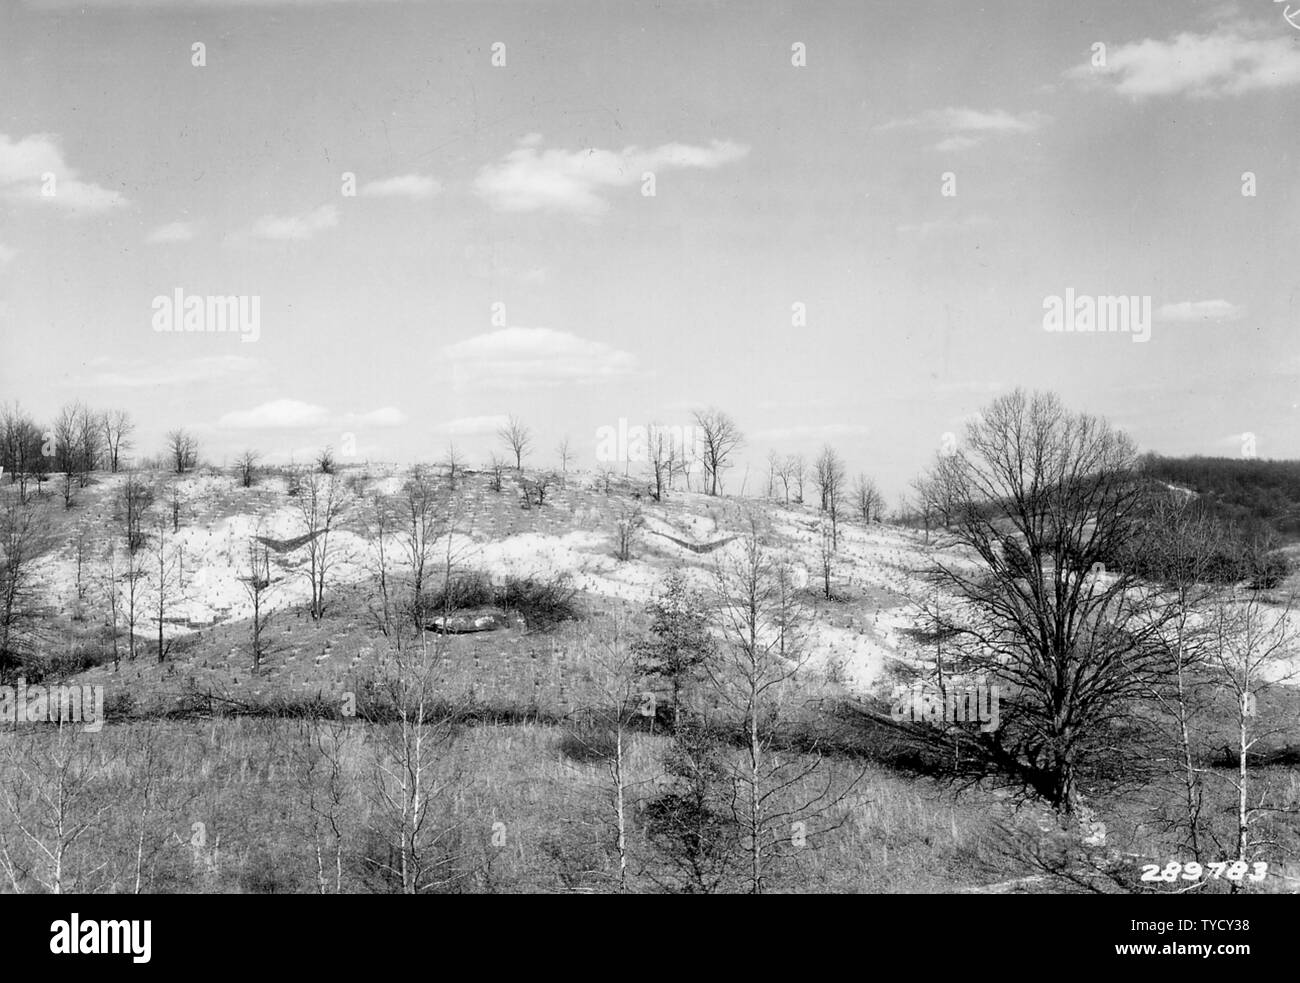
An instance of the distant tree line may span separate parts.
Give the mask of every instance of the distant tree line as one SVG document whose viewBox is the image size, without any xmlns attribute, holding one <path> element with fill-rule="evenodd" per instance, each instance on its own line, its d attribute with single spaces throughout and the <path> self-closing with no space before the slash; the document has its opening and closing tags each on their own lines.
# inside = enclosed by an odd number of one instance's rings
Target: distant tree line
<svg viewBox="0 0 1300 983">
<path fill-rule="evenodd" d="M 1289 541 L 1300 539 L 1300 461 L 1271 460 L 1196 456 L 1177 458 L 1148 453 L 1142 456 L 1139 463 L 1142 473 L 1151 479 L 1195 492 L 1215 519 L 1232 521 L 1246 527 L 1266 527 Z"/>
</svg>

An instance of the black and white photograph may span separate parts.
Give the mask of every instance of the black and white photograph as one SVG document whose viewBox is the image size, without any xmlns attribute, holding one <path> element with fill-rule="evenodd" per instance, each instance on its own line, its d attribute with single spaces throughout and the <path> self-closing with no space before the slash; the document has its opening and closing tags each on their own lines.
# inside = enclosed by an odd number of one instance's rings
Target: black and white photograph
<svg viewBox="0 0 1300 983">
<path fill-rule="evenodd" d="M 1089 936 L 1112 963 L 1239 965 L 1251 956 L 1250 912 L 1263 918 L 1300 885 L 1300 0 L 707 0 L 4 0 L 0 10 L 0 896 L 0 911 L 57 911 L 22 945 L 51 955 L 148 963 L 149 923 L 106 920 L 213 895 L 945 895 L 943 912 L 975 918 L 1026 895 L 1042 918 L 1077 895 L 1126 897 L 1135 914 Z"/>
</svg>

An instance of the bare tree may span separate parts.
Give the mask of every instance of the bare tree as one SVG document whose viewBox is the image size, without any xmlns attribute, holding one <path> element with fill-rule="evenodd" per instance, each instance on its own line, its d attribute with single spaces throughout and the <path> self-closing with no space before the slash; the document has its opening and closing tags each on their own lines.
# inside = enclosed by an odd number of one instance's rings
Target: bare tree
<svg viewBox="0 0 1300 983">
<path fill-rule="evenodd" d="M 94 775 L 99 756 L 77 727 L 60 726 L 49 736 L 39 732 L 4 742 L 0 770 L 0 803 L 10 822 L 0 822 L 0 864 L 14 893 L 38 892 L 56 894 L 95 892 L 102 864 L 94 864 L 86 848 L 87 834 L 95 828 L 112 803 L 96 795 Z"/>
<path fill-rule="evenodd" d="M 352 789 L 351 776 L 347 768 L 349 728 L 344 721 L 314 718 L 308 722 L 305 743 L 295 745 L 293 771 L 301 798 L 307 810 L 310 836 L 314 854 L 318 893 L 323 894 L 343 894 L 344 872 L 344 846 L 347 837 L 346 816 Z"/>
<path fill-rule="evenodd" d="M 47 522 L 32 506 L 20 502 L 9 504 L 0 509 L 0 678 L 5 678 L 11 665 L 19 665 L 35 656 L 43 620 L 35 579 L 35 563 L 51 546 Z"/>
<path fill-rule="evenodd" d="M 253 659 L 252 672 L 259 673 L 265 652 L 263 635 L 271 614 L 267 607 L 268 593 L 276 581 L 272 577 L 269 549 L 256 535 L 247 543 L 245 561 L 249 572 L 239 579 L 252 605 L 252 617 L 250 621 L 251 643 Z"/>
<path fill-rule="evenodd" d="M 393 610 L 392 589 L 390 581 L 388 540 L 399 520 L 393 505 L 388 496 L 377 493 L 370 497 L 370 510 L 367 530 L 368 536 L 375 544 L 372 567 L 380 595 L 380 609 L 375 618 L 379 630 L 387 637 L 393 629 Z"/>
<path fill-rule="evenodd" d="M 458 482 L 465 467 L 465 458 L 455 449 L 454 442 L 449 441 L 446 453 L 440 463 L 446 470 L 448 487 L 452 492 L 457 488 Z"/>
<path fill-rule="evenodd" d="M 695 471 L 700 458 L 700 451 L 695 440 L 684 441 L 680 454 L 673 462 L 676 472 L 681 475 L 685 489 L 691 492 L 691 476 Z M 672 481 L 672 472 L 670 468 L 670 485 Z"/>
<path fill-rule="evenodd" d="M 144 532 L 145 519 L 154 502 L 154 492 L 141 476 L 131 472 L 121 487 L 118 500 L 118 508 L 123 527 L 125 544 L 128 551 L 133 554 L 139 551 L 144 545 L 147 537 Z"/>
<path fill-rule="evenodd" d="M 377 683 L 386 719 L 375 718 L 375 759 L 370 781 L 363 790 L 371 806 L 369 823 L 377 849 L 371 849 L 363 859 L 368 867 L 396 892 L 414 895 L 445 889 L 462 877 L 455 838 L 458 825 L 450 819 L 452 797 L 463 783 L 458 770 L 445 768 L 456 734 L 454 717 L 442 707 L 437 688 L 437 668 L 443 657 L 444 636 L 436 635 L 433 649 L 428 644 L 428 633 L 419 632 L 420 644 L 390 652 L 385 675 Z"/>
<path fill-rule="evenodd" d="M 640 503 L 634 503 L 622 507 L 616 515 L 615 525 L 616 541 L 616 556 L 621 561 L 626 561 L 632 558 L 632 550 L 638 531 L 644 522 Z"/>
<path fill-rule="evenodd" d="M 122 600 L 122 611 L 128 636 L 128 658 L 134 662 L 136 655 L 137 634 L 136 629 L 144 615 L 144 586 L 146 574 L 145 558 L 147 554 L 142 550 L 132 551 L 128 549 L 125 559 L 126 566 L 122 574 L 122 580 L 124 584 L 124 596 Z"/>
<path fill-rule="evenodd" d="M 120 657 L 119 634 L 121 619 L 121 598 L 118 585 L 119 569 L 118 545 L 111 540 L 105 549 L 103 571 L 97 579 L 99 597 L 102 601 L 105 614 L 105 627 L 111 647 L 114 671 L 118 671 L 120 667 Z"/>
<path fill-rule="evenodd" d="M 179 521 L 181 516 L 183 501 L 181 496 L 179 480 L 172 480 L 167 487 L 168 504 L 170 513 L 173 533 L 177 533 L 179 529 Z"/>
<path fill-rule="evenodd" d="M 847 478 L 845 465 L 835 450 L 829 444 L 824 446 L 817 459 L 815 467 L 816 479 L 821 501 L 821 511 L 830 518 L 832 545 L 834 549 L 838 550 L 838 521 L 845 493 L 845 486 Z"/>
<path fill-rule="evenodd" d="M 826 600 L 833 600 L 832 581 L 833 565 L 836 552 L 836 547 L 832 521 L 824 516 L 819 523 L 818 531 L 819 535 L 819 558 L 821 562 L 823 578 L 823 592 Z"/>
<path fill-rule="evenodd" d="M 52 431 L 54 442 L 54 467 L 61 475 L 61 485 L 65 509 L 71 508 L 75 501 L 74 489 L 81 486 L 78 479 L 81 471 L 82 459 L 80 448 L 81 422 L 86 410 L 79 401 L 62 406 L 54 421 Z"/>
<path fill-rule="evenodd" d="M 773 498 L 775 493 L 776 485 L 782 466 L 782 460 L 779 454 L 774 450 L 769 450 L 766 460 L 767 466 L 767 475 L 766 498 Z"/>
<path fill-rule="evenodd" d="M 1176 752 L 1159 754 L 1160 761 L 1167 761 L 1178 783 L 1184 816 L 1169 824 L 1181 830 L 1180 845 L 1195 861 L 1202 861 L 1205 847 L 1202 834 L 1204 751 L 1199 742 L 1201 722 L 1210 707 L 1205 695 L 1208 658 L 1213 636 L 1206 623 L 1205 614 L 1217 594 L 1218 564 L 1227 545 L 1222 531 L 1200 507 L 1170 494 L 1151 498 L 1144 518 L 1145 533 L 1134 552 L 1146 558 L 1146 565 L 1170 607 L 1171 617 L 1162 623 L 1160 642 L 1167 654 L 1166 672 L 1151 679 L 1150 696 L 1168 717 Z M 1096 575 L 1104 575 L 1104 563 L 1095 565 Z"/>
<path fill-rule="evenodd" d="M 437 539 L 447 531 L 448 497 L 440 492 L 432 476 L 425 467 L 417 465 L 411 469 L 404 485 L 401 507 L 401 523 L 398 533 L 399 546 L 410 572 L 410 592 L 409 613 L 419 631 L 426 623 L 425 598 L 427 586 L 426 577 Z"/>
<path fill-rule="evenodd" d="M 104 446 L 101 440 L 102 436 L 101 417 L 81 405 L 76 422 L 76 432 L 79 486 L 86 487 L 89 483 L 91 473 L 100 466 L 104 453 Z"/>
<path fill-rule="evenodd" d="M 110 410 L 102 413 L 99 419 L 100 428 L 104 438 L 105 449 L 110 470 L 113 474 L 120 470 L 122 453 L 133 448 L 132 437 L 136 427 L 126 410 Z"/>
<path fill-rule="evenodd" d="M 63 406 L 55 418 L 52 429 L 54 440 L 54 464 L 57 471 L 77 477 L 86 466 L 82 443 L 83 426 L 90 413 L 78 400 Z"/>
<path fill-rule="evenodd" d="M 694 420 L 702 435 L 703 462 L 708 483 L 708 493 L 713 496 L 719 495 L 721 474 L 729 467 L 732 454 L 743 445 L 743 435 L 733 420 L 724 412 L 712 408 L 694 412 Z"/>
<path fill-rule="evenodd" d="M 491 474 L 489 481 L 489 485 L 492 491 L 497 493 L 501 493 L 503 489 L 503 474 L 507 464 L 499 458 L 496 454 L 492 454 L 489 463 L 489 470 Z"/>
<path fill-rule="evenodd" d="M 245 488 L 252 487 L 257 478 L 260 455 L 255 450 L 246 450 L 237 458 L 236 465 L 237 472 L 241 486 Z"/>
<path fill-rule="evenodd" d="M 775 747 L 801 673 L 811 656 L 802 628 L 807 614 L 797 595 L 791 566 L 774 556 L 763 543 L 764 532 L 754 516 L 735 556 L 719 559 L 715 567 L 715 595 L 718 622 L 723 636 L 717 658 L 706 663 L 711 683 L 721 702 L 742 719 L 744 748 L 739 760 L 729 763 L 733 785 L 732 818 L 744 836 L 747 859 L 745 879 L 748 892 L 764 893 L 772 868 L 790 858 L 808 822 L 825 815 L 845 800 L 862 775 L 837 788 L 830 779 L 818 788 L 813 777 L 824 761 L 816 746 L 805 749 L 803 754 L 779 753 Z"/>
<path fill-rule="evenodd" d="M 648 429 L 648 450 L 651 473 L 654 484 L 653 498 L 657 502 L 662 501 L 665 485 L 671 481 L 672 464 L 675 449 L 673 439 L 660 426 L 653 424 Z"/>
<path fill-rule="evenodd" d="M 796 492 L 796 500 L 797 504 L 803 504 L 805 499 L 804 491 L 807 468 L 806 460 L 802 454 L 787 457 L 787 466 L 790 479 L 795 484 Z"/>
<path fill-rule="evenodd" d="M 1271 789 L 1265 776 L 1252 776 L 1250 757 L 1262 740 L 1291 733 L 1294 719 L 1274 712 L 1270 720 L 1261 712 L 1270 691 L 1296 675 L 1294 664 L 1298 638 L 1294 597 L 1288 596 L 1282 605 L 1269 604 L 1263 591 L 1246 588 L 1221 599 L 1213 608 L 1209 622 L 1211 638 L 1209 657 L 1216 681 L 1223 684 L 1231 701 L 1230 719 L 1235 733 L 1236 773 L 1225 776 L 1236 794 L 1236 824 L 1234 849 L 1237 861 L 1248 862 L 1258 858 L 1258 848 L 1265 848 L 1264 856 L 1271 856 L 1277 840 L 1252 835 L 1257 818 L 1274 810 L 1267 805 L 1272 791 L 1276 800 L 1279 789 Z"/>
<path fill-rule="evenodd" d="M 514 416 L 510 414 L 506 423 L 498 429 L 498 437 L 507 444 L 515 458 L 515 470 L 522 470 L 522 457 L 528 452 L 532 445 L 532 438 L 530 429 Z"/>
<path fill-rule="evenodd" d="M 169 547 L 167 536 L 167 522 L 160 515 L 157 522 L 153 548 L 157 574 L 155 601 L 155 619 L 157 630 L 157 663 L 165 662 L 173 641 L 165 638 L 164 628 L 167 608 L 181 593 L 178 571 L 178 554 L 175 546 Z"/>
<path fill-rule="evenodd" d="M 330 572 L 337 558 L 337 548 L 330 538 L 333 531 L 352 506 L 352 499 L 343 482 L 334 475 L 314 473 L 301 477 L 301 493 L 296 498 L 297 507 L 308 538 L 308 574 L 311 586 L 310 615 L 315 620 L 321 620 L 325 610 L 325 596 Z"/>
<path fill-rule="evenodd" d="M 884 500 L 875 483 L 864 474 L 859 474 L 853 489 L 853 503 L 860 517 L 864 523 L 870 523 L 873 517 L 878 520 L 884 507 Z"/>
<path fill-rule="evenodd" d="M 75 570 L 75 581 L 76 607 L 73 614 L 74 620 L 80 620 L 85 617 L 81 607 L 86 598 L 87 579 L 85 575 L 85 570 L 90 551 L 91 537 L 91 532 L 86 521 L 76 523 L 72 541 Z"/>
<path fill-rule="evenodd" d="M 337 462 L 332 447 L 327 445 L 318 454 L 315 461 L 316 470 L 321 474 L 326 475 L 334 475 L 337 470 Z"/>
<path fill-rule="evenodd" d="M 631 778 L 631 745 L 639 718 L 654 712 L 652 693 L 641 693 L 634 655 L 628 645 L 625 627 L 617 617 L 599 636 L 597 649 L 586 653 L 592 696 L 586 704 L 575 712 L 576 724 L 570 731 L 570 738 L 586 749 L 586 757 L 604 764 L 607 780 L 603 788 L 608 796 L 607 824 L 610 831 L 610 848 L 616 867 L 616 888 L 621 894 L 629 889 L 630 835 L 637 788 L 645 783 Z"/>
<path fill-rule="evenodd" d="M 549 491 L 559 483 L 559 477 L 553 472 L 540 473 L 535 479 L 522 479 L 521 484 L 523 495 L 524 507 L 529 508 L 534 504 L 539 507 L 543 506 L 547 499 Z"/>
<path fill-rule="evenodd" d="M 1124 556 L 1132 541 L 1141 491 L 1132 471 L 1135 455 L 1130 438 L 1093 416 L 1069 413 L 1054 394 L 1015 391 L 992 402 L 982 418 L 968 424 L 964 449 L 940 460 L 952 499 L 951 538 L 978 559 L 978 567 L 940 560 L 931 571 L 936 589 L 955 596 L 959 603 L 923 605 L 937 630 L 951 634 L 956 663 L 971 673 L 999 684 L 1003 694 L 1000 726 L 993 733 L 972 735 L 965 756 L 1040 796 L 1065 815 L 1082 805 L 1078 786 L 1081 762 L 1110 751 L 1109 725 L 1126 711 L 1129 701 L 1142 696 L 1164 664 L 1159 635 L 1167 616 L 1158 598 L 1127 571 L 1103 578 L 1092 576 L 1093 566 Z"/>
<path fill-rule="evenodd" d="M 197 442 L 193 435 L 183 428 L 178 428 L 167 433 L 165 437 L 168 457 L 172 470 L 178 474 L 182 474 L 194 468 L 197 463 Z"/>
<path fill-rule="evenodd" d="M 0 412 L 0 466 L 8 475 L 10 482 L 18 484 L 20 502 L 25 503 L 28 499 L 28 482 L 34 478 L 39 484 L 47 467 L 47 461 L 42 452 L 43 438 L 39 428 L 29 415 L 16 406 L 5 405 Z"/>
<path fill-rule="evenodd" d="M 559 442 L 556 449 L 561 465 L 561 474 L 567 474 L 567 466 L 572 458 L 570 439 L 566 434 Z"/>
<path fill-rule="evenodd" d="M 786 455 L 776 460 L 776 476 L 781 482 L 784 503 L 788 505 L 790 501 L 790 485 L 794 476 L 793 469 L 794 455 Z"/>
</svg>

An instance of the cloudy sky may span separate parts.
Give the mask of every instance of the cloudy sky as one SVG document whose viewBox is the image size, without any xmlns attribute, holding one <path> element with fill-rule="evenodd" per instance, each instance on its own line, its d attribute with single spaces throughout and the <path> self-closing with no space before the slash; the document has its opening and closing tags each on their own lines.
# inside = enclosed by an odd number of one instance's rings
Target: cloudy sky
<svg viewBox="0 0 1300 983">
<path fill-rule="evenodd" d="M 540 465 L 567 434 L 581 463 L 594 466 L 597 427 L 628 421 L 685 424 L 690 407 L 717 404 L 739 421 L 756 471 L 769 450 L 813 452 L 827 440 L 894 496 L 972 412 L 1015 384 L 1055 389 L 1072 405 L 1106 415 L 1150 450 L 1238 455 L 1248 431 L 1261 457 L 1300 457 L 1300 157 L 1300 31 L 1271 0 L 1150 0 L 784 3 L 433 2 L 381 0 L 8 0 L 0 9 L 0 394 L 44 418 L 70 398 L 133 412 L 146 453 L 174 426 L 189 426 L 214 464 L 250 446 L 279 461 L 352 436 L 361 459 L 440 458 L 450 439 L 471 459 L 487 456 L 498 417 L 514 412 L 536 430 Z M 1067 293 L 1151 297 L 1151 336 L 1045 332 L 1044 301 Z M 155 331 L 155 300 L 177 293 L 258 298 L 258 335 Z"/>
</svg>

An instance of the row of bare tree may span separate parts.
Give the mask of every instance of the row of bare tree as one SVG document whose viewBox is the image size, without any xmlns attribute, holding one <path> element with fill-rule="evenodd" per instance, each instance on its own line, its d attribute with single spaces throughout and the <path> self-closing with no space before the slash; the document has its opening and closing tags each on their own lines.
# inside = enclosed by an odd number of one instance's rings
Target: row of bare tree
<svg viewBox="0 0 1300 983">
<path fill-rule="evenodd" d="M 27 500 L 29 483 L 35 483 L 38 488 L 54 474 L 61 475 L 65 507 L 72 507 L 76 489 L 85 488 L 96 469 L 116 473 L 128 464 L 126 455 L 134 446 L 135 424 L 128 413 L 122 410 L 94 411 L 78 400 L 63 406 L 47 429 L 43 429 L 28 413 L 16 405 L 0 405 L 0 469 L 9 476 L 10 484 L 18 484 L 20 499 Z M 168 432 L 162 461 L 175 473 L 186 473 L 198 464 L 198 444 L 193 434 L 183 427 Z"/>
</svg>

